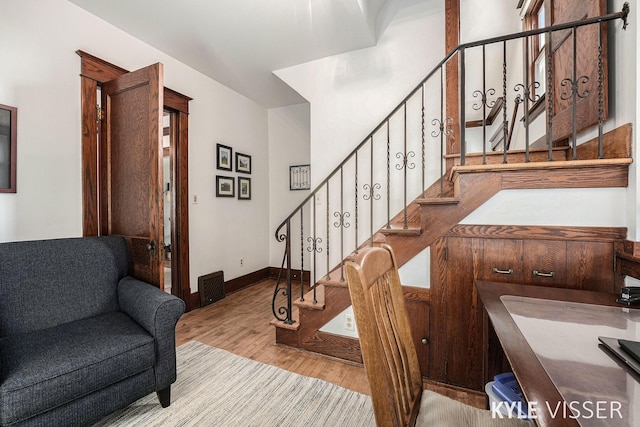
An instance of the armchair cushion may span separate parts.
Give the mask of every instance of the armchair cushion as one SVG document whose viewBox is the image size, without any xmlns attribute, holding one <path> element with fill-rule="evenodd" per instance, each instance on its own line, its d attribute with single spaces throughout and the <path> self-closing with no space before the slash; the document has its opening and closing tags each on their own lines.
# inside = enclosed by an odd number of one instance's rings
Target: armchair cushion
<svg viewBox="0 0 640 427">
<path fill-rule="evenodd" d="M 155 354 L 153 338 L 124 312 L 113 312 L 25 334 L 14 335 L 0 339 L 0 413 L 0 425 L 6 425 L 29 416 L 47 411 L 144 371 L 153 369 Z M 149 381 L 147 387 L 153 389 L 153 382 Z"/>
</svg>

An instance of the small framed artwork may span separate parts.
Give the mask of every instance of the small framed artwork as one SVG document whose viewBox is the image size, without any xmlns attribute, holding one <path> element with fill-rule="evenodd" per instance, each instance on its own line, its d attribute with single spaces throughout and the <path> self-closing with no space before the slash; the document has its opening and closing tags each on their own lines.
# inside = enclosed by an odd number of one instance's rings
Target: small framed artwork
<svg viewBox="0 0 640 427">
<path fill-rule="evenodd" d="M 251 172 L 251 156 L 244 154 L 240 153 L 236 153 L 236 172 L 250 174 Z"/>
<path fill-rule="evenodd" d="M 224 170 L 232 171 L 232 155 L 233 151 L 231 147 L 220 144 L 217 144 L 216 149 L 217 165 L 217 169 Z"/>
<path fill-rule="evenodd" d="M 17 157 L 16 153 L 17 137 L 17 108 L 0 104 L 0 193 L 16 193 L 16 167 Z"/>
<path fill-rule="evenodd" d="M 235 197 L 235 181 L 233 177 L 218 176 L 216 178 L 216 197 Z"/>
<path fill-rule="evenodd" d="M 251 200 L 251 179 L 244 177 L 238 177 L 238 200 Z"/>
<path fill-rule="evenodd" d="M 310 190 L 310 165 L 306 165 L 298 165 L 290 166 L 290 190 Z"/>
</svg>

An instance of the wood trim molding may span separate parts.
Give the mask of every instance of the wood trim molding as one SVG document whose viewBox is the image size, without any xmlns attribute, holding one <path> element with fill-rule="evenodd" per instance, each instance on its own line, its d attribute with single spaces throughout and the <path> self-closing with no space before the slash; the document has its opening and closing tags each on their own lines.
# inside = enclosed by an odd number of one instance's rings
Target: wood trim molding
<svg viewBox="0 0 640 427">
<path fill-rule="evenodd" d="M 82 227 L 84 236 L 102 235 L 104 231 L 99 228 L 101 223 L 98 190 L 100 179 L 97 159 L 101 156 L 96 142 L 100 137 L 101 128 L 98 118 L 98 110 L 97 87 L 103 83 L 124 74 L 129 71 L 92 55 L 82 50 L 75 51 L 81 58 L 81 63 L 82 165 L 83 218 Z M 188 125 L 189 103 L 192 98 L 165 87 L 163 93 L 164 108 L 171 110 L 176 113 L 177 120 L 172 125 L 175 129 L 176 150 L 172 153 L 175 165 L 175 201 L 174 222 L 177 226 L 172 237 L 173 252 L 180 267 L 179 274 L 171 278 L 180 285 L 172 292 L 185 301 L 188 311 L 199 306 L 199 294 L 190 294 L 189 253 L 188 177 Z"/>
<path fill-rule="evenodd" d="M 627 234 L 627 228 L 623 227 L 584 227 L 562 226 L 516 226 L 494 225 L 455 225 L 446 235 L 446 237 L 472 237 L 502 239 L 536 239 L 584 241 L 621 241 L 625 239 Z"/>
<path fill-rule="evenodd" d="M 640 242 L 625 240 L 621 246 L 620 244 L 622 250 L 616 251 L 616 268 L 619 273 L 624 276 L 630 276 L 639 280 L 640 280 Z"/>
</svg>

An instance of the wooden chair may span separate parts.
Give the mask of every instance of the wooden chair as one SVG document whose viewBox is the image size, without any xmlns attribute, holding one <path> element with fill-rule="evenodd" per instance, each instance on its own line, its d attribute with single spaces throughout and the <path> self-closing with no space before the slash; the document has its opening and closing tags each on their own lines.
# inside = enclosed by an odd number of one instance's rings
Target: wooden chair
<svg viewBox="0 0 640 427">
<path fill-rule="evenodd" d="M 424 390 L 418 358 L 413 341 L 394 254 L 388 245 L 363 249 L 355 259 L 346 263 L 345 267 L 365 368 L 370 384 L 372 400 L 377 426 L 412 426 L 416 425 L 433 426 L 532 426 L 529 422 L 517 419 L 493 418 L 490 411 L 477 409 L 431 391 Z"/>
</svg>

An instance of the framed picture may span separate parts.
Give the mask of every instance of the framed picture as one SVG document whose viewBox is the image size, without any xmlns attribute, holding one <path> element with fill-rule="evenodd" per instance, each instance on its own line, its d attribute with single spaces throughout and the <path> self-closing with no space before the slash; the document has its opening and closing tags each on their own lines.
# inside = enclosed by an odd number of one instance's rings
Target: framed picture
<svg viewBox="0 0 640 427">
<path fill-rule="evenodd" d="M 300 165 L 290 166 L 290 190 L 310 190 L 310 165 L 306 165 Z"/>
<path fill-rule="evenodd" d="M 244 177 L 238 177 L 238 200 L 251 200 L 251 179 Z"/>
<path fill-rule="evenodd" d="M 0 104 L 0 193 L 16 193 L 16 167 L 17 157 L 16 153 L 17 137 L 17 108 Z"/>
<path fill-rule="evenodd" d="M 240 153 L 236 153 L 236 172 L 250 174 L 251 172 L 251 156 L 244 154 Z"/>
<path fill-rule="evenodd" d="M 216 178 L 216 197 L 235 197 L 235 181 L 233 177 L 218 176 Z"/>
<path fill-rule="evenodd" d="M 217 144 L 216 149 L 217 165 L 217 169 L 224 170 L 232 171 L 232 155 L 233 151 L 231 147 L 220 144 Z"/>
</svg>

